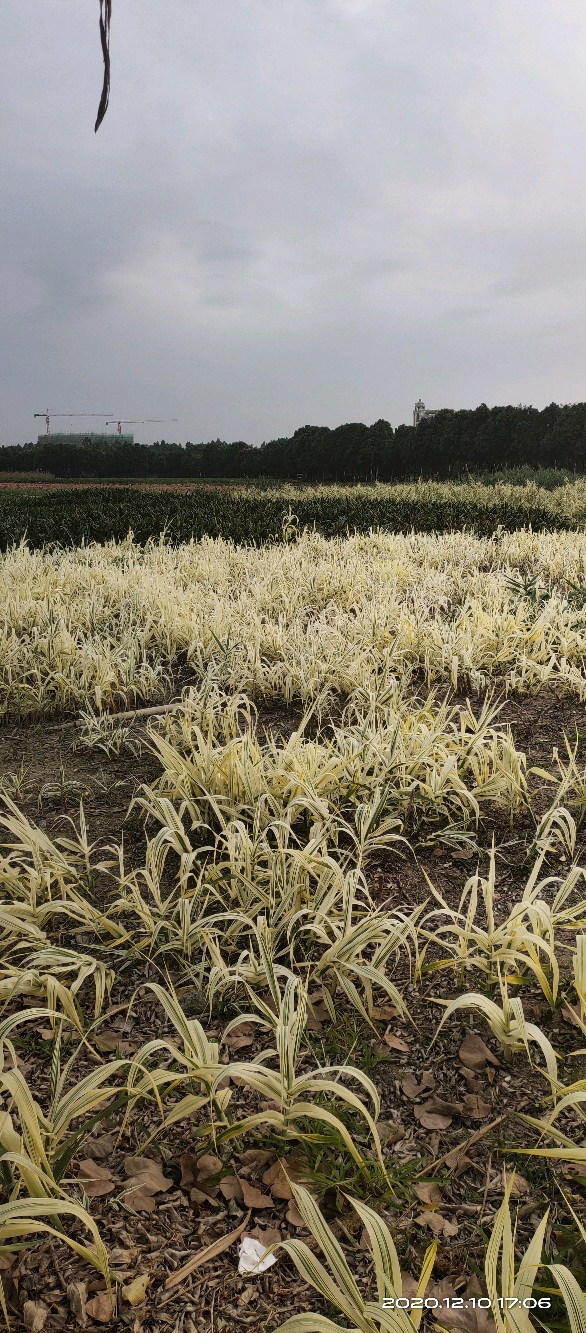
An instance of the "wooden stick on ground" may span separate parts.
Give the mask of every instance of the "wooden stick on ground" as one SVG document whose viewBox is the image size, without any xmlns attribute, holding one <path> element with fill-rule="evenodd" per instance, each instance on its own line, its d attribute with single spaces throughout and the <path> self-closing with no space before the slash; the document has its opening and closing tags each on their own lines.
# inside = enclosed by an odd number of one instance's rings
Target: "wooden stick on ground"
<svg viewBox="0 0 586 1333">
<path fill-rule="evenodd" d="M 504 1114 L 489 1124 L 474 1132 L 470 1138 L 466 1141 L 452 1149 L 441 1157 L 433 1162 L 415 1175 L 414 1179 L 418 1179 L 423 1176 L 427 1175 L 433 1170 L 435 1170 L 453 1156 L 458 1157 L 464 1153 L 472 1146 L 504 1120 Z"/>
<path fill-rule="evenodd" d="M 129 721 L 139 717 L 153 716 L 159 714 L 163 714 L 180 709 L 182 705 L 181 701 L 177 701 L 172 703 L 156 705 L 114 714 L 110 714 L 106 713 L 98 716 L 106 718 L 113 723 L 119 723 L 125 721 Z M 77 720 L 75 724 L 78 728 L 86 725 L 85 720 Z"/>
<path fill-rule="evenodd" d="M 249 1222 L 251 1215 L 250 1210 L 243 1222 L 232 1232 L 224 1236 L 197 1252 L 179 1269 L 174 1272 L 167 1280 L 165 1284 L 165 1289 L 175 1286 L 180 1283 L 192 1272 L 198 1267 L 214 1258 L 230 1246 L 242 1234 Z"/>
</svg>

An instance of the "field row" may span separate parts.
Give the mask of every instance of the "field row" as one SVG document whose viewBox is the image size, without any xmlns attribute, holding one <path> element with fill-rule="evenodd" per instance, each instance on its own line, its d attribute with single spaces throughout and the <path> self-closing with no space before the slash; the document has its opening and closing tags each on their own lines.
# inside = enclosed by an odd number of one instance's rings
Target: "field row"
<svg viewBox="0 0 586 1333">
<path fill-rule="evenodd" d="M 95 486 L 48 489 L 37 487 L 28 491 L 4 490 L 0 504 L 0 549 L 4 550 L 25 538 L 34 548 L 56 542 L 68 544 L 126 538 L 130 530 L 141 544 L 165 530 L 169 540 L 178 542 L 210 535 L 241 543 L 271 542 L 307 527 L 328 536 L 382 529 L 393 531 L 446 532 L 464 528 L 488 536 L 501 528 L 511 531 L 526 527 L 548 530 L 582 529 L 586 522 L 586 482 L 579 481 L 549 490 L 530 484 L 522 486 L 420 482 L 416 484 L 300 488 L 287 486 L 269 490 L 205 485 L 182 488 L 143 486 Z"/>
<path fill-rule="evenodd" d="M 367 695 L 395 677 L 405 683 L 415 675 L 429 684 L 480 692 L 493 685 L 508 691 L 531 692 L 545 684 L 569 689 L 582 699 L 586 691 L 586 536 L 576 533 L 502 533 L 491 539 L 466 535 L 384 534 L 328 540 L 313 533 L 280 545 L 237 548 L 220 539 L 172 546 L 161 540 L 141 547 L 132 541 L 36 551 L 20 546 L 0 559 L 0 709 L 5 714 L 80 708 L 110 711 L 169 696 L 178 677 L 191 680 L 210 675 L 233 695 L 243 690 L 257 702 L 286 704 L 348 694 L 360 687 Z"/>
</svg>

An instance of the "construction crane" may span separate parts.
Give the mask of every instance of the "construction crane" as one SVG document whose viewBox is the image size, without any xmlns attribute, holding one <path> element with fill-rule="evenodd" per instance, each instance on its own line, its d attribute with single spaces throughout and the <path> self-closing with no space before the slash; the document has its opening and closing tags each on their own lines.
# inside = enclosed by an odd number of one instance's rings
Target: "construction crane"
<svg viewBox="0 0 586 1333">
<path fill-rule="evenodd" d="M 44 418 L 46 423 L 46 435 L 50 436 L 50 422 L 52 417 L 65 417 L 69 418 L 78 417 L 98 417 L 103 419 L 112 414 L 108 413 L 58 413 L 50 411 L 47 408 L 44 412 L 34 413 L 34 418 Z"/>
<path fill-rule="evenodd" d="M 106 425 L 116 424 L 118 433 L 120 436 L 122 433 L 121 427 L 125 424 L 151 424 L 155 423 L 160 424 L 165 424 L 179 421 L 175 418 L 173 419 L 153 419 L 127 420 L 107 421 Z"/>
</svg>

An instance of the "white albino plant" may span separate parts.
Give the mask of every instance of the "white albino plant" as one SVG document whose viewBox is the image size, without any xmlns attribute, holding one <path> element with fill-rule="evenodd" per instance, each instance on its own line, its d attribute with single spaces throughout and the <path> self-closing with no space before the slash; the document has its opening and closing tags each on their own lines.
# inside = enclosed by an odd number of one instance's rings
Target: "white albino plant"
<svg viewBox="0 0 586 1333">
<path fill-rule="evenodd" d="M 583 532 L 498 532 L 492 540 L 471 534 L 379 533 L 330 539 L 304 532 L 296 541 L 240 548 L 220 539 L 174 545 L 155 539 L 142 547 L 130 539 L 69 549 L 32 551 L 23 544 L 0 557 L 0 601 L 3 619 L 0 646 L 0 712 L 79 706 L 96 714 L 160 697 L 164 678 L 186 658 L 199 678 L 209 673 L 219 689 L 265 701 L 310 701 L 326 688 L 346 698 L 354 690 L 372 691 L 382 673 L 403 680 L 418 671 L 427 681 L 484 688 L 494 681 L 527 693 L 544 683 L 560 684 L 585 697 L 583 613 L 568 604 L 567 584 L 583 579 L 584 537 Z M 511 595 L 510 577 L 528 570 L 552 591 L 545 606 Z M 284 507 L 299 494 L 283 490 Z"/>
<path fill-rule="evenodd" d="M 420 1326 L 437 1247 L 437 1240 L 426 1250 L 415 1295 L 403 1296 L 403 1277 L 397 1252 L 388 1226 L 373 1210 L 359 1200 L 346 1196 L 361 1219 L 368 1237 L 376 1277 L 377 1301 L 363 1296 L 340 1245 L 325 1221 L 315 1200 L 304 1188 L 290 1182 L 298 1209 L 327 1261 L 328 1269 L 303 1240 L 295 1238 L 281 1243 L 282 1248 L 290 1255 L 301 1277 L 342 1314 L 354 1333 L 411 1333 Z M 552 1303 L 539 1292 L 533 1295 L 542 1256 L 548 1213 L 542 1218 L 517 1266 L 515 1251 L 515 1239 L 510 1212 L 511 1178 L 506 1185 L 503 1201 L 495 1219 L 485 1255 L 486 1307 L 490 1306 L 497 1333 L 535 1333 L 546 1325 L 540 1316 Z M 586 1333 L 586 1299 L 572 1273 L 564 1265 L 554 1264 L 548 1266 L 567 1307 L 571 1333 Z M 275 1333 L 342 1333 L 342 1326 L 322 1314 L 313 1312 L 296 1315 L 282 1323 Z M 450 1307 L 434 1299 L 432 1306 L 437 1328 L 443 1333 L 462 1327 L 459 1320 L 450 1320 Z M 538 1314 L 539 1325 L 530 1317 L 533 1310 Z M 578 1222 L 582 1236 L 586 1239 L 584 1227 Z"/>
<path fill-rule="evenodd" d="M 363 1159 L 347 1127 L 335 1112 L 315 1102 L 318 1096 L 343 1103 L 345 1107 L 364 1118 L 368 1127 L 379 1159 L 384 1168 L 379 1137 L 375 1122 L 380 1112 L 380 1100 L 374 1084 L 362 1071 L 350 1065 L 315 1067 L 304 1073 L 297 1073 L 306 1023 L 307 991 L 300 979 L 288 974 L 282 993 L 279 978 L 267 953 L 263 960 L 269 983 L 271 1004 L 251 992 L 251 998 L 257 1010 L 234 1020 L 227 1026 L 225 1036 L 244 1019 L 256 1023 L 272 1032 L 275 1045 L 260 1054 L 255 1062 L 229 1065 L 230 1072 L 273 1103 L 275 1109 L 268 1109 L 237 1123 L 239 1133 L 242 1127 L 251 1128 L 264 1122 L 284 1132 L 287 1136 L 301 1139 L 315 1137 L 303 1129 L 301 1122 L 309 1120 L 336 1130 L 355 1161 L 361 1165 Z M 368 1095 L 374 1109 L 374 1120 L 358 1096 L 341 1082 L 341 1078 L 350 1078 L 358 1083 Z M 267 1065 L 275 1057 L 279 1066 L 275 1071 Z"/>
<path fill-rule="evenodd" d="M 317 1097 L 340 1103 L 365 1121 L 382 1166 L 382 1155 L 376 1123 L 381 1105 L 374 1083 L 360 1070 L 350 1065 L 314 1067 L 303 1073 L 298 1072 L 306 1020 L 307 992 L 301 981 L 281 968 L 275 968 L 268 954 L 262 961 L 269 980 L 271 1004 L 252 993 L 256 1012 L 238 1015 L 225 1029 L 224 1038 L 243 1021 L 253 1022 L 271 1033 L 275 1043 L 251 1062 L 221 1062 L 218 1043 L 209 1041 L 198 1020 L 187 1018 L 176 996 L 155 983 L 148 983 L 175 1028 L 180 1043 L 165 1037 L 146 1043 L 134 1056 L 128 1072 L 127 1084 L 130 1106 L 139 1098 L 150 1097 L 160 1106 L 161 1121 L 151 1137 L 160 1136 L 166 1128 L 208 1105 L 211 1119 L 198 1129 L 201 1138 L 212 1135 L 216 1143 L 226 1142 L 266 1124 L 294 1139 L 318 1139 L 320 1125 L 337 1132 L 358 1165 L 364 1161 L 348 1129 L 335 1111 L 317 1103 Z M 269 1104 L 265 1109 L 231 1122 L 228 1112 L 232 1091 L 223 1085 L 227 1074 L 259 1093 Z M 161 1098 L 181 1089 L 186 1082 L 200 1085 L 200 1093 L 187 1092 L 167 1111 Z M 370 1114 L 361 1099 L 340 1081 L 348 1078 L 358 1083 L 372 1102 L 374 1117 Z M 159 1063 L 161 1052 L 172 1054 L 176 1069 L 163 1069 Z M 304 1126 L 310 1120 L 318 1126 L 317 1134 Z"/>
<path fill-rule="evenodd" d="M 420 1325 L 423 1309 L 412 1309 L 410 1314 L 394 1302 L 403 1296 L 403 1282 L 398 1255 L 388 1226 L 373 1210 L 359 1200 L 346 1196 L 358 1214 L 367 1233 L 376 1275 L 377 1301 L 364 1298 L 350 1269 L 341 1246 L 326 1223 L 316 1201 L 306 1189 L 291 1182 L 291 1186 L 298 1209 L 327 1261 L 329 1271 L 303 1240 L 295 1238 L 281 1243 L 282 1248 L 290 1255 L 302 1279 L 311 1285 L 329 1303 L 338 1308 L 353 1329 L 366 1333 L 410 1333 Z M 292 1317 L 279 1326 L 278 1333 L 341 1333 L 341 1326 L 319 1313 L 304 1313 Z M 425 1253 L 417 1288 L 417 1297 L 424 1297 L 431 1275 L 438 1244 L 435 1240 Z"/>
<path fill-rule="evenodd" d="M 436 1001 L 446 1006 L 438 1031 L 452 1014 L 463 1009 L 472 1009 L 486 1018 L 494 1035 L 501 1045 L 506 1060 L 510 1059 L 514 1052 L 524 1050 L 531 1059 L 529 1043 L 534 1042 L 539 1046 L 545 1058 L 547 1073 L 555 1099 L 559 1085 L 557 1060 L 553 1047 L 544 1033 L 537 1025 L 526 1021 L 521 1000 L 509 997 L 505 981 L 500 977 L 502 1007 L 487 996 L 480 993 L 470 993 L 458 996 L 452 1001 Z"/>
<path fill-rule="evenodd" d="M 420 930 L 427 942 L 421 955 L 420 966 L 430 943 L 448 951 L 448 957 L 426 965 L 431 971 L 443 968 L 451 962 L 462 978 L 466 971 L 476 969 L 482 973 L 490 990 L 502 977 L 505 984 L 527 969 L 533 973 L 551 1007 L 555 1006 L 559 989 L 559 965 L 556 953 L 556 928 L 576 928 L 586 920 L 586 899 L 571 900 L 579 881 L 585 876 L 584 870 L 573 863 L 565 876 L 539 878 L 547 853 L 575 855 L 576 824 L 568 810 L 557 804 L 557 799 L 540 821 L 534 841 L 536 855 L 522 895 L 500 922 L 495 904 L 496 878 L 496 859 L 494 843 L 491 850 L 488 875 L 484 877 L 477 872 L 467 880 L 457 910 L 452 910 L 425 875 L 431 891 L 439 906 L 424 919 Z M 578 985 L 586 986 L 586 966 L 575 957 L 574 967 Z M 428 927 L 438 916 L 441 923 L 433 930 Z M 484 921 L 478 920 L 480 901 L 484 910 Z M 553 896 L 549 903 L 544 895 L 551 891 Z"/>
</svg>

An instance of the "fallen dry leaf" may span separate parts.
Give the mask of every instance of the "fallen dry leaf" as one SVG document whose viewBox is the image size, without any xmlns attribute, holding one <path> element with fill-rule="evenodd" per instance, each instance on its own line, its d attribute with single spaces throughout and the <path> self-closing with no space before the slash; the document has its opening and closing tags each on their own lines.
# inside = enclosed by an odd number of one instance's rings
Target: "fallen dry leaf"
<svg viewBox="0 0 586 1333">
<path fill-rule="evenodd" d="M 427 1297 L 435 1298 L 439 1302 L 443 1312 L 443 1302 L 447 1301 L 450 1305 L 458 1296 L 463 1297 L 463 1291 L 456 1292 L 451 1278 L 445 1278 L 440 1281 L 433 1283 L 428 1288 L 426 1292 Z M 466 1294 L 482 1294 L 479 1284 L 476 1283 L 478 1290 Z"/>
<path fill-rule="evenodd" d="M 159 1165 L 150 1158 L 142 1157 L 133 1158 L 128 1156 L 125 1160 L 125 1171 L 130 1180 L 130 1188 L 124 1193 L 125 1203 L 136 1211 L 154 1211 L 155 1205 L 152 1196 L 160 1192 L 166 1192 L 173 1184 L 173 1180 L 164 1176 Z"/>
<path fill-rule="evenodd" d="M 238 1155 L 242 1166 L 257 1171 L 266 1165 L 275 1155 L 274 1150 L 249 1149 Z"/>
<path fill-rule="evenodd" d="M 134 1279 L 130 1284 L 122 1286 L 122 1295 L 125 1301 L 134 1306 L 141 1304 L 145 1300 L 147 1287 L 151 1279 L 148 1274 L 141 1274 Z"/>
<path fill-rule="evenodd" d="M 92 1318 L 100 1322 L 109 1322 L 113 1316 L 115 1305 L 114 1297 L 105 1291 L 97 1293 L 86 1305 L 86 1313 Z"/>
<path fill-rule="evenodd" d="M 485 1119 L 491 1114 L 492 1108 L 490 1104 L 483 1101 L 479 1095 L 474 1093 L 469 1093 L 464 1096 L 463 1104 L 464 1106 L 464 1115 L 474 1119 Z"/>
<path fill-rule="evenodd" d="M 23 1309 L 23 1317 L 25 1326 L 29 1333 L 40 1333 L 44 1327 L 49 1311 L 48 1307 L 41 1301 L 26 1300 L 24 1304 Z"/>
<path fill-rule="evenodd" d="M 331 1022 L 331 1017 L 327 1008 L 322 999 L 316 1000 L 308 1000 L 306 1025 L 310 1031 L 320 1031 L 324 1023 Z"/>
<path fill-rule="evenodd" d="M 185 1189 L 194 1184 L 197 1171 L 197 1160 L 194 1154 L 190 1153 L 183 1153 L 179 1159 L 179 1163 L 182 1173 L 180 1183 L 180 1187 Z"/>
<path fill-rule="evenodd" d="M 359 1249 L 366 1252 L 370 1252 L 370 1243 L 368 1233 L 365 1228 L 362 1228 L 358 1244 L 359 1245 Z"/>
<path fill-rule="evenodd" d="M 426 1210 L 414 1219 L 416 1224 L 422 1226 L 428 1225 L 436 1236 L 442 1235 L 448 1239 L 458 1234 L 459 1229 L 457 1224 L 448 1220 L 439 1213 Z"/>
<path fill-rule="evenodd" d="M 7 1070 L 17 1069 L 23 1074 L 27 1074 L 31 1068 L 31 1064 L 22 1060 L 20 1056 L 16 1055 L 14 1058 L 10 1053 L 9 1060 L 6 1065 Z"/>
<path fill-rule="evenodd" d="M 442 1200 L 441 1190 L 435 1181 L 431 1182 L 422 1182 L 418 1183 L 414 1186 L 414 1190 L 419 1200 L 425 1204 L 431 1209 L 437 1209 Z"/>
<path fill-rule="evenodd" d="M 118 1136 L 113 1133 L 108 1133 L 97 1137 L 89 1137 L 86 1141 L 84 1145 L 87 1157 L 99 1160 L 104 1160 L 109 1157 L 115 1149 Z"/>
<path fill-rule="evenodd" d="M 530 1186 L 528 1181 L 517 1171 L 508 1172 L 503 1168 L 503 1190 L 508 1183 L 511 1183 L 510 1193 L 512 1197 L 520 1197 L 530 1192 Z"/>
<path fill-rule="evenodd" d="M 225 1200 L 229 1201 L 234 1199 L 241 1203 L 243 1199 L 243 1194 L 241 1181 L 234 1175 L 227 1175 L 222 1178 L 219 1185 L 219 1188 Z"/>
<path fill-rule="evenodd" d="M 457 1295 L 449 1280 L 444 1280 L 442 1283 L 432 1286 L 427 1293 L 427 1297 L 434 1297 L 438 1300 L 441 1311 L 441 1322 L 434 1325 L 433 1330 L 437 1331 L 446 1329 L 451 1333 L 456 1330 L 463 1330 L 467 1333 L 496 1333 L 496 1327 L 489 1310 L 481 1309 L 471 1305 L 467 1308 L 457 1309 L 452 1308 L 451 1303 Z M 468 1297 L 482 1294 L 479 1286 L 476 1282 L 472 1291 L 470 1282 L 464 1292 L 460 1291 L 459 1296 L 463 1297 L 465 1306 Z"/>
<path fill-rule="evenodd" d="M 219 1182 L 208 1183 L 212 1177 L 216 1176 L 223 1168 L 223 1164 L 219 1158 L 212 1154 L 206 1154 L 198 1159 L 193 1154 L 185 1153 L 179 1159 L 182 1172 L 180 1187 L 185 1189 L 195 1183 L 195 1189 L 190 1193 L 193 1201 L 200 1202 L 217 1198 L 220 1188 Z"/>
<path fill-rule="evenodd" d="M 302 1184 L 308 1187 L 312 1178 L 312 1172 L 307 1160 L 304 1156 L 298 1153 L 294 1153 L 286 1162 L 286 1170 L 289 1177 L 293 1182 Z"/>
<path fill-rule="evenodd" d="M 438 1113 L 426 1111 L 424 1108 L 421 1108 L 421 1112 L 417 1117 L 424 1128 L 431 1130 L 443 1130 L 449 1128 L 453 1122 L 451 1116 L 443 1116 Z"/>
<path fill-rule="evenodd" d="M 410 1048 L 408 1043 L 401 1038 L 392 1033 L 389 1027 L 385 1032 L 383 1038 L 384 1043 L 390 1048 L 402 1052 L 408 1052 Z"/>
<path fill-rule="evenodd" d="M 483 1070 L 489 1062 L 495 1066 L 500 1068 L 500 1063 L 486 1045 L 480 1036 L 472 1032 L 468 1032 L 459 1049 L 459 1059 L 465 1067 L 476 1072 Z"/>
<path fill-rule="evenodd" d="M 379 1021 L 387 1021 L 399 1017 L 399 1010 L 395 1007 L 389 1004 L 384 1004 L 380 1005 L 374 1005 L 372 1009 L 372 1018 Z"/>
<path fill-rule="evenodd" d="M 276 1161 L 263 1175 L 262 1180 L 264 1184 L 269 1186 L 273 1197 L 288 1200 L 293 1199 L 293 1192 L 282 1165 L 280 1161 Z"/>
<path fill-rule="evenodd" d="M 505 1116 L 500 1116 L 495 1120 L 484 1126 L 478 1129 L 468 1138 L 447 1153 L 440 1159 L 433 1164 L 437 1166 L 444 1162 L 452 1166 L 458 1162 L 474 1145 L 500 1124 L 504 1120 Z M 423 1170 L 420 1174 L 425 1174 Z"/>
<path fill-rule="evenodd" d="M 217 1200 L 220 1190 L 220 1185 L 219 1181 L 215 1181 L 211 1178 L 204 1177 L 202 1181 L 198 1178 L 195 1189 L 209 1201 L 213 1201 Z"/>
<path fill-rule="evenodd" d="M 122 1055 L 126 1055 L 132 1053 L 135 1048 L 135 1043 L 123 1038 L 121 1033 L 116 1032 L 112 1029 L 105 1029 L 94 1038 L 94 1044 L 101 1052 L 110 1053 L 119 1050 Z"/>
<path fill-rule="evenodd" d="M 257 1225 L 254 1229 L 247 1233 L 253 1238 L 256 1239 L 267 1249 L 276 1244 L 280 1243 L 281 1239 L 281 1233 L 279 1228 L 275 1227 L 261 1227 Z"/>
<path fill-rule="evenodd" d="M 227 1036 L 222 1038 L 222 1043 L 226 1045 L 233 1050 L 238 1050 L 252 1044 L 254 1039 L 255 1031 L 254 1027 L 248 1022 L 244 1022 L 231 1029 Z"/>
<path fill-rule="evenodd" d="M 67 1295 L 71 1310 L 81 1327 L 85 1327 L 88 1321 L 88 1316 L 85 1308 L 88 1296 L 86 1283 L 79 1281 L 72 1281 L 67 1288 Z"/>
<path fill-rule="evenodd" d="M 471 1167 L 475 1166 L 474 1160 L 469 1157 L 464 1153 L 459 1159 L 453 1172 L 455 1178 L 457 1178 L 464 1173 Z"/>
<path fill-rule="evenodd" d="M 294 1201 L 292 1199 L 289 1203 L 286 1215 L 287 1222 L 297 1228 L 303 1228 L 307 1226 L 299 1211 Z"/>
<path fill-rule="evenodd" d="M 430 1099 L 422 1105 L 416 1105 L 413 1110 L 413 1114 L 425 1128 L 432 1130 L 441 1130 L 449 1127 L 452 1122 L 453 1115 L 461 1114 L 463 1107 L 462 1103 L 446 1101 L 436 1096 Z"/>
<path fill-rule="evenodd" d="M 223 1167 L 222 1161 L 216 1156 L 212 1154 L 205 1154 L 198 1159 L 198 1169 L 197 1180 L 198 1184 L 221 1171 Z"/>
<path fill-rule="evenodd" d="M 206 1193 L 194 1186 L 190 1192 L 190 1197 L 191 1201 L 200 1204 L 207 1203 L 216 1208 L 221 1207 L 221 1200 L 216 1196 L 219 1192 L 219 1188 L 213 1191 Z"/>
<path fill-rule="evenodd" d="M 131 1268 L 137 1258 L 138 1250 L 137 1246 L 123 1247 L 114 1246 L 109 1252 L 109 1260 L 110 1266 L 117 1268 Z"/>
<path fill-rule="evenodd" d="M 403 1125 L 390 1123 L 379 1121 L 377 1125 L 380 1141 L 382 1145 L 392 1145 L 402 1140 L 405 1136 L 405 1129 Z"/>
<path fill-rule="evenodd" d="M 402 1293 L 405 1298 L 412 1299 L 417 1294 L 418 1282 L 411 1274 L 405 1271 L 401 1270 L 402 1288 Z"/>
<path fill-rule="evenodd" d="M 124 1193 L 124 1202 L 136 1212 L 154 1212 L 156 1208 L 156 1204 L 153 1196 L 139 1188 Z"/>
<path fill-rule="evenodd" d="M 462 1113 L 463 1105 L 460 1101 L 449 1101 L 434 1095 L 425 1105 L 428 1109 L 432 1105 L 434 1110 L 439 1114 L 445 1114 L 458 1115 Z"/>
<path fill-rule="evenodd" d="M 240 1181 L 245 1206 L 249 1208 L 260 1209 L 268 1208 L 273 1206 L 273 1199 L 267 1195 L 263 1195 L 259 1189 L 249 1183 L 245 1178 L 241 1178 Z"/>
<path fill-rule="evenodd" d="M 433 1212 L 429 1210 L 425 1210 L 414 1219 L 415 1224 L 422 1227 L 429 1226 L 435 1235 L 443 1234 L 444 1223 L 445 1219 L 438 1213 Z"/>
<path fill-rule="evenodd" d="M 87 1158 L 80 1162 L 78 1180 L 82 1184 L 88 1198 L 104 1196 L 114 1191 L 116 1178 L 112 1174 L 109 1168 L 100 1165 L 92 1158 Z"/>
<path fill-rule="evenodd" d="M 473 1165 L 473 1161 L 468 1157 L 465 1151 L 467 1144 L 462 1146 L 458 1146 L 445 1156 L 443 1160 L 448 1169 L 458 1176 L 469 1167 Z"/>
<path fill-rule="evenodd" d="M 568 1022 L 581 1029 L 582 1027 L 580 1020 L 580 1004 L 572 1005 L 568 1004 L 563 1007 L 561 1011 L 562 1017 Z"/>
<path fill-rule="evenodd" d="M 406 1073 L 401 1083 L 402 1090 L 410 1099 L 414 1099 L 420 1096 L 426 1090 L 433 1091 L 435 1088 L 435 1079 L 433 1075 L 430 1071 L 422 1071 L 421 1082 L 418 1086 L 416 1076 L 410 1071 Z"/>
<path fill-rule="evenodd" d="M 172 1179 L 165 1177 L 158 1162 L 146 1157 L 126 1157 L 124 1165 L 127 1176 L 148 1182 L 148 1186 L 154 1193 L 167 1191 L 173 1183 Z"/>
<path fill-rule="evenodd" d="M 467 1087 L 467 1091 L 470 1093 L 478 1093 L 482 1092 L 483 1086 L 482 1080 L 476 1077 L 473 1071 L 464 1067 L 461 1072 L 466 1081 Z"/>
</svg>

